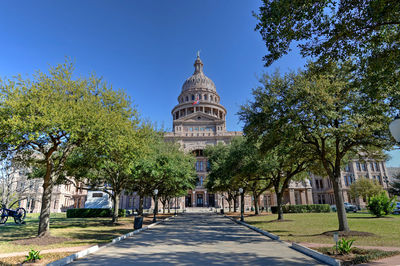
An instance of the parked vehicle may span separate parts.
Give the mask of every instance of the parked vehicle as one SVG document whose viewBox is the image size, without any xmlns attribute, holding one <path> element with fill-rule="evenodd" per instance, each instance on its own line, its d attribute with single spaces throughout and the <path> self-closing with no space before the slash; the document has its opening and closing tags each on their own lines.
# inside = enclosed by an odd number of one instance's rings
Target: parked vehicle
<svg viewBox="0 0 400 266">
<path fill-rule="evenodd" d="M 345 202 L 347 203 L 344 203 L 345 208 L 346 212 L 354 212 L 354 213 L 358 211 L 358 207 L 349 203 Z M 336 205 L 332 205 L 330 206 L 332 211 L 335 212 L 337 211 L 337 209 Z"/>
<path fill-rule="evenodd" d="M 396 202 L 395 205 L 395 207 L 392 213 L 395 214 L 400 214 L 400 202 Z"/>
<path fill-rule="evenodd" d="M 345 202 L 344 204 L 345 206 L 346 212 L 352 212 L 356 213 L 358 209 L 357 206 L 353 205 L 349 203 Z"/>
</svg>

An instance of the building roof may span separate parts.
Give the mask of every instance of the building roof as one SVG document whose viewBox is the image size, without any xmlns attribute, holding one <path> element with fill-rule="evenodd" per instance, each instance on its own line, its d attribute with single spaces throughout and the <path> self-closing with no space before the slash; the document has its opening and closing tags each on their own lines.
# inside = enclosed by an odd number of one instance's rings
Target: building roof
<svg viewBox="0 0 400 266">
<path fill-rule="evenodd" d="M 187 78 L 182 87 L 182 92 L 193 89 L 207 89 L 216 92 L 216 88 L 214 82 L 204 74 L 203 69 L 203 64 L 200 58 L 199 54 L 198 54 L 194 64 L 195 70 L 193 74 L 193 75 L 188 78 Z"/>
</svg>

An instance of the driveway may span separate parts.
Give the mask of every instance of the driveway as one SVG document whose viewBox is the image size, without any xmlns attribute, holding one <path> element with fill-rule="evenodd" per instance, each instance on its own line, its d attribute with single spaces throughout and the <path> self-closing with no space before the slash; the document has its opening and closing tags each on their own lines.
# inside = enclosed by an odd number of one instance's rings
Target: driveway
<svg viewBox="0 0 400 266">
<path fill-rule="evenodd" d="M 317 261 L 290 248 L 286 244 L 272 240 L 219 215 L 208 213 L 201 214 L 184 214 L 142 232 L 132 237 L 100 250 L 71 264 L 75 265 L 202 265 L 322 265 Z"/>
</svg>

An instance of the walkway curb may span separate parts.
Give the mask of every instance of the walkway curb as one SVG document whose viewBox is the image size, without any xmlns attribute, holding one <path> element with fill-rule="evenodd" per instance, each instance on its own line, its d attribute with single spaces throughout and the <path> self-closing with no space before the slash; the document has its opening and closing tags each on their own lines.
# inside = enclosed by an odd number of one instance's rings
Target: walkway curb
<svg viewBox="0 0 400 266">
<path fill-rule="evenodd" d="M 104 248 L 108 247 L 125 239 L 146 230 L 166 221 L 170 220 L 170 218 L 175 217 L 178 215 L 174 215 L 172 216 L 164 219 L 155 223 L 153 223 L 147 226 L 128 233 L 116 238 L 112 239 L 112 241 L 100 247 L 97 245 L 88 248 L 84 250 L 78 252 L 66 257 L 47 264 L 47 266 L 63 266 L 68 264 L 78 259 L 88 255 L 97 251 Z"/>
<path fill-rule="evenodd" d="M 336 266 L 341 266 L 341 261 L 335 259 L 331 257 L 314 250 L 301 245 L 296 243 L 292 243 L 291 248 L 297 251 L 315 259 L 329 265 Z M 238 220 L 226 215 L 223 216 L 237 223 L 247 227 L 253 230 L 274 240 L 279 241 L 283 243 L 287 243 L 282 241 L 281 241 L 277 235 L 271 233 L 250 225 L 244 222 Z"/>
<path fill-rule="evenodd" d="M 342 264 L 341 261 L 335 259 L 329 256 L 323 254 L 319 252 L 301 245 L 296 243 L 292 243 L 292 248 L 302 253 L 320 261 L 325 263 L 329 265 L 335 266 L 339 266 Z"/>
<path fill-rule="evenodd" d="M 279 236 L 276 235 L 258 228 L 241 221 L 235 219 L 229 216 L 225 215 L 223 216 L 237 223 L 245 226 L 257 232 L 270 238 L 274 240 L 279 240 Z"/>
</svg>

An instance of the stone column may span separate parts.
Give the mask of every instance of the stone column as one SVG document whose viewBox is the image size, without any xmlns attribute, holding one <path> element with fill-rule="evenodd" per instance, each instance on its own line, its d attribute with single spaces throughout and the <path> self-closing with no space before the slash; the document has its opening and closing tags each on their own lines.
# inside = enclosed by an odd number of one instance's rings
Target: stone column
<svg viewBox="0 0 400 266">
<path fill-rule="evenodd" d="M 308 188 L 307 191 L 307 204 L 313 204 L 312 189 Z"/>
<path fill-rule="evenodd" d="M 301 190 L 300 192 L 301 202 L 302 205 L 307 204 L 306 198 L 306 194 L 305 190 Z"/>
<path fill-rule="evenodd" d="M 291 205 L 295 205 L 295 200 L 294 189 L 290 188 L 289 189 L 289 200 Z"/>
</svg>

